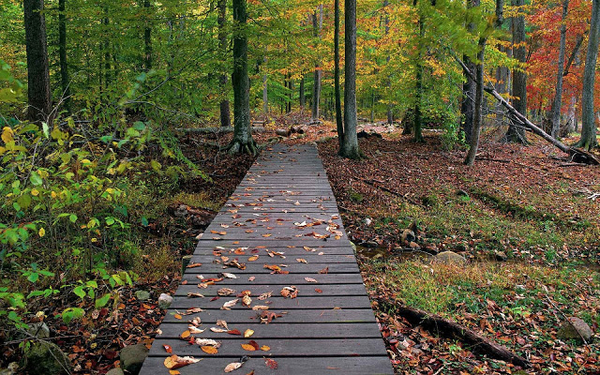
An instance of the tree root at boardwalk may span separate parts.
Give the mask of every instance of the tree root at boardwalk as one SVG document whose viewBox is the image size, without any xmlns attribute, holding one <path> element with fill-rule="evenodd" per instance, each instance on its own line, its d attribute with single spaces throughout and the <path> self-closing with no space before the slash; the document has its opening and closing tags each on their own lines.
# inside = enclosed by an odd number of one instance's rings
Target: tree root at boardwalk
<svg viewBox="0 0 600 375">
<path fill-rule="evenodd" d="M 472 351 L 487 355 L 493 358 L 502 360 L 524 368 L 530 367 L 530 363 L 522 357 L 517 355 L 501 345 L 497 344 L 457 323 L 434 314 L 431 314 L 425 311 L 413 308 L 381 298 L 376 300 L 384 310 L 388 310 L 404 318 L 414 325 L 420 325 L 432 332 L 442 336 L 456 338 L 468 345 L 472 345 Z"/>
<path fill-rule="evenodd" d="M 249 154 L 255 156 L 259 153 L 259 148 L 253 138 L 250 138 L 247 142 L 234 138 L 225 148 L 229 154 L 235 154 L 244 153 Z"/>
</svg>

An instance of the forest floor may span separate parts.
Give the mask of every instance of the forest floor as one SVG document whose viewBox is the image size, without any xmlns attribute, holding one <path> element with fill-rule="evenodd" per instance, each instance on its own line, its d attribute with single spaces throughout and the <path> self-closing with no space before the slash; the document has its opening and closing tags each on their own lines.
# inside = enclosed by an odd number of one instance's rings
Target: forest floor
<svg viewBox="0 0 600 375">
<path fill-rule="evenodd" d="M 400 303 L 449 318 L 528 358 L 534 366 L 525 373 L 597 373 L 600 366 L 600 264 L 600 200 L 593 194 L 600 193 L 600 168 L 577 165 L 559 159 L 552 148 L 536 141 L 530 147 L 484 142 L 474 168 L 463 167 L 464 150 L 444 151 L 438 132 L 427 132 L 426 144 L 417 144 L 394 128 L 368 127 L 384 136 L 360 138 L 360 147 L 367 157 L 357 162 L 338 158 L 334 124 L 326 123 L 284 140 L 290 144 L 317 141 L 348 235 L 358 246 L 358 259 L 393 363 L 399 373 L 432 374 L 516 374 L 515 367 L 480 354 L 458 340 L 442 338 L 408 322 L 396 313 L 394 306 Z M 253 160 L 251 156 L 231 157 L 218 149 L 229 141 L 231 135 L 185 133 L 178 136 L 183 152 L 214 180 L 208 183 L 200 178 L 179 183 L 162 199 L 150 205 L 141 261 L 133 269 L 140 277 L 133 287 L 120 287 L 118 304 L 95 311 L 92 301 L 79 303 L 90 314 L 65 326 L 60 319 L 46 319 L 55 342 L 69 355 L 76 374 L 102 374 L 119 364 L 118 353 L 122 347 L 140 342 L 150 344 L 164 313 L 156 306 L 160 292 L 173 293 L 181 279 L 181 257 L 192 253 L 200 234 L 245 175 Z M 580 316 L 597 333 L 594 341 L 584 344 L 556 339 L 557 331 L 566 316 Z M 446 250 L 456 251 L 469 261 L 464 267 L 429 262 L 432 254 Z M 5 364 L 19 359 L 21 339 L 3 345 L 0 361 Z M 274 127 L 286 127 L 299 119 L 281 118 L 255 137 L 260 144 L 272 139 Z M 51 318 L 71 302 L 61 294 L 44 310 Z M 141 290 L 150 292 L 149 300 L 139 301 L 135 293 Z M 416 238 L 406 238 L 407 228 Z"/>
</svg>

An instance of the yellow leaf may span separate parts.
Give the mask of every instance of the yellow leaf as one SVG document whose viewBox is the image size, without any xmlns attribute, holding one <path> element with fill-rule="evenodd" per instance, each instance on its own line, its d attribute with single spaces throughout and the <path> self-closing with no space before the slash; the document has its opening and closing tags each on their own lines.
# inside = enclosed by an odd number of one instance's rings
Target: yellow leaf
<svg viewBox="0 0 600 375">
<path fill-rule="evenodd" d="M 39 194 L 39 190 L 38 190 L 34 188 L 34 189 L 31 190 L 31 195 L 34 196 L 38 196 Z"/>
<path fill-rule="evenodd" d="M 270 349 L 270 347 L 266 345 L 262 345 L 260 349 L 263 351 L 269 351 Z"/>
<path fill-rule="evenodd" d="M 241 344 L 242 348 L 247 351 L 254 351 L 256 350 L 254 346 L 249 344 Z"/>
<path fill-rule="evenodd" d="M 39 235 L 39 237 L 44 237 L 45 235 L 45 230 L 44 228 L 40 228 L 38 233 Z"/>
<path fill-rule="evenodd" d="M 3 128 L 3 131 L 1 137 L 5 144 L 7 144 L 14 141 L 14 133 L 12 129 L 9 127 L 7 126 Z"/>
<path fill-rule="evenodd" d="M 248 338 L 252 336 L 254 334 L 254 330 L 248 329 L 247 328 L 244 332 L 243 336 L 244 338 Z"/>
<path fill-rule="evenodd" d="M 203 346 L 202 345 L 201 350 L 208 354 L 216 354 L 218 353 L 218 349 L 212 346 Z"/>
</svg>

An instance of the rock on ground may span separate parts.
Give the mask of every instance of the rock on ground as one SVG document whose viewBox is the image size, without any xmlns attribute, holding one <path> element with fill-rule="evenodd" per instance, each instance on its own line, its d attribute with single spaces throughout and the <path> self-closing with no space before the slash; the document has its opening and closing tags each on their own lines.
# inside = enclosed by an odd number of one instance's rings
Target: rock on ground
<svg viewBox="0 0 600 375">
<path fill-rule="evenodd" d="M 458 265 L 462 265 L 466 263 L 466 259 L 461 255 L 451 251 L 445 251 L 440 253 L 435 256 L 435 261 L 441 263 L 449 265 L 450 264 Z"/>
<path fill-rule="evenodd" d="M 593 335 L 593 332 L 590 327 L 586 322 L 579 318 L 575 317 L 568 317 L 569 322 L 564 322 L 561 326 L 558 332 L 558 337 L 564 340 L 573 339 L 578 341 L 582 341 L 582 338 L 589 342 Z"/>
<path fill-rule="evenodd" d="M 167 294 L 163 293 L 159 296 L 158 302 L 159 308 L 164 309 L 165 309 L 169 308 L 173 301 L 173 297 Z"/>
<path fill-rule="evenodd" d="M 31 345 L 33 346 L 25 353 L 25 370 L 31 374 L 53 374 L 51 375 L 67 374 L 71 373 L 71 365 L 69 360 L 65 353 L 64 354 L 56 344 L 47 342 L 38 342 Z"/>
<path fill-rule="evenodd" d="M 120 368 L 114 368 L 107 372 L 106 375 L 125 375 L 122 369 Z"/>
<path fill-rule="evenodd" d="M 137 344 L 124 347 L 121 351 L 120 354 L 121 367 L 123 371 L 126 371 L 131 374 L 138 374 L 148 354 L 148 350 L 144 344 Z"/>
</svg>

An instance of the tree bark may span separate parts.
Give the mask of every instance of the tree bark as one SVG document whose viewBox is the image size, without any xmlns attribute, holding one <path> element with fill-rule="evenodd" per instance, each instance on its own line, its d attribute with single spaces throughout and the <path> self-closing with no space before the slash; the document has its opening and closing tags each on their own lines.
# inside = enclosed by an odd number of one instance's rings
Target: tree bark
<svg viewBox="0 0 600 375">
<path fill-rule="evenodd" d="M 227 0 L 219 0 L 217 5 L 218 9 L 218 27 L 219 49 L 223 57 L 225 57 L 227 53 L 227 41 L 226 22 Z M 220 77 L 220 82 L 221 94 L 224 98 L 220 101 L 220 126 L 224 127 L 228 127 L 231 125 L 230 104 L 227 98 L 227 91 L 228 78 L 227 74 L 223 72 Z"/>
<path fill-rule="evenodd" d="M 27 71 L 28 71 L 28 102 L 29 106 L 27 112 L 28 118 L 32 121 L 37 122 L 46 121 L 50 115 L 52 106 L 49 73 L 46 29 L 45 18 L 43 13 L 44 5 L 44 0 L 24 0 L 24 20 L 26 39 Z"/>
<path fill-rule="evenodd" d="M 513 104 L 514 108 L 519 112 L 525 114 L 527 113 L 527 93 L 526 89 L 527 79 L 527 75 L 525 71 L 521 70 L 513 70 L 512 88 Z M 516 60 L 522 63 L 526 62 L 527 52 L 523 44 L 525 41 L 525 22 L 523 14 L 516 17 L 512 17 L 512 23 L 513 43 L 516 47 L 513 47 L 513 55 Z M 507 132 L 504 138 L 506 142 L 526 144 L 527 142 L 525 132 L 519 124 L 511 123 Z M 524 0 L 512 0 L 512 6 L 524 6 Z"/>
<path fill-rule="evenodd" d="M 250 86 L 249 81 L 247 65 L 247 59 L 248 45 L 246 25 L 247 23 L 247 7 L 246 0 L 233 0 L 233 18 L 235 25 L 235 30 L 233 40 L 233 68 L 232 81 L 234 93 L 234 136 L 228 148 L 230 154 L 241 153 L 247 153 L 255 155 L 257 152 L 256 144 L 252 136 L 250 118 L 249 93 Z"/>
<path fill-rule="evenodd" d="M 562 94 L 563 78 L 566 43 L 566 19 L 568 12 L 569 0 L 564 0 L 562 6 L 562 15 L 560 31 L 560 42 L 558 62 L 556 91 L 551 110 L 551 135 L 555 138 L 559 138 L 560 126 L 560 118 L 562 103 Z"/>
<path fill-rule="evenodd" d="M 356 0 L 345 0 L 345 76 L 344 99 L 344 127 L 343 142 L 340 151 L 340 155 L 347 158 L 358 159 L 362 157 L 358 144 L 357 133 L 356 85 Z"/>
<path fill-rule="evenodd" d="M 306 101 L 305 92 L 305 80 L 304 76 L 302 76 L 299 86 L 299 101 L 301 112 L 303 112 L 305 105 Z"/>
<path fill-rule="evenodd" d="M 67 112 L 70 113 L 71 109 L 70 87 L 67 58 L 66 24 L 66 0 L 59 0 L 58 6 L 59 8 L 59 20 L 58 24 L 59 32 L 59 62 L 60 68 L 61 84 L 64 106 Z"/>
<path fill-rule="evenodd" d="M 344 130 L 342 114 L 340 80 L 340 43 L 339 39 L 340 29 L 340 9 L 339 0 L 335 0 L 334 5 L 334 78 L 334 86 L 335 106 L 336 116 L 335 114 L 339 146 L 341 150 L 343 144 Z"/>
<path fill-rule="evenodd" d="M 582 129 L 581 138 L 576 145 L 588 151 L 598 146 L 596 130 L 594 103 L 594 94 L 595 74 L 600 34 L 600 0 L 593 0 L 590 30 L 588 41 L 588 47 L 584 71 L 583 80 L 582 107 Z"/>
<path fill-rule="evenodd" d="M 464 162 L 465 165 L 472 166 L 474 163 L 478 148 L 483 116 L 482 115 L 483 97 L 484 87 L 484 55 L 486 42 L 486 38 L 480 37 L 478 45 L 480 49 L 477 56 L 478 60 L 478 64 L 476 66 L 474 109 L 472 133 L 470 143 L 470 147 Z"/>
<path fill-rule="evenodd" d="M 150 0 L 144 0 L 143 6 L 146 13 L 145 15 L 146 17 L 144 32 L 144 49 L 145 53 L 144 58 L 144 65 L 146 73 L 152 69 L 152 29 L 150 25 L 149 19 L 151 18 L 150 11 L 151 13 L 151 5 Z"/>
<path fill-rule="evenodd" d="M 389 0 L 383 0 L 383 7 L 385 12 L 384 19 L 384 29 L 385 35 L 389 35 L 390 28 L 389 25 L 390 21 L 389 20 L 389 11 L 388 13 Z M 388 124 L 393 124 L 393 107 L 391 103 L 387 105 L 387 111 L 386 115 Z M 391 76 L 388 76 L 387 81 L 387 89 L 391 92 L 392 81 Z M 386 61 L 389 65 L 390 60 L 390 56 L 386 56 Z"/>
<path fill-rule="evenodd" d="M 471 144 L 473 130 L 474 124 L 476 87 L 476 82 L 468 76 L 465 76 L 466 81 L 463 85 L 463 93 L 461 106 L 462 124 L 461 128 L 465 135 L 465 139 L 467 143 Z M 476 71 L 477 67 L 466 54 L 463 58 L 465 65 L 472 71 Z M 467 9 L 479 6 L 480 2 L 479 0 L 471 0 L 467 2 Z M 471 21 L 467 26 L 468 32 L 473 32 L 475 25 Z"/>
<path fill-rule="evenodd" d="M 322 72 L 319 61 L 315 64 L 314 79 L 313 91 L 312 110 L 312 116 L 313 120 L 318 120 L 320 116 L 320 110 L 321 84 Z M 320 4 L 317 10 L 313 14 L 313 28 L 314 36 L 320 39 L 320 35 L 322 27 L 323 19 L 323 6 L 324 5 Z"/>
<path fill-rule="evenodd" d="M 423 15 L 420 9 L 417 9 L 418 15 L 418 26 L 419 32 L 417 48 L 417 58 L 415 62 L 416 66 L 415 67 L 415 89 L 416 91 L 413 118 L 413 130 L 415 142 L 423 143 L 424 139 L 422 133 L 422 111 L 421 107 L 423 88 L 423 73 L 424 69 L 423 56 L 423 48 L 424 28 Z M 413 6 L 418 7 L 418 0 L 413 0 Z"/>
</svg>

